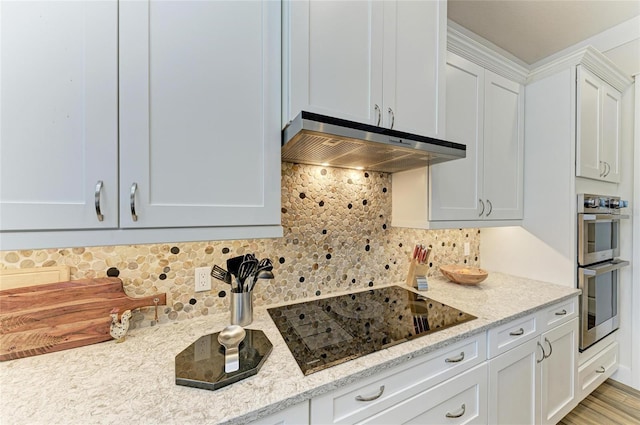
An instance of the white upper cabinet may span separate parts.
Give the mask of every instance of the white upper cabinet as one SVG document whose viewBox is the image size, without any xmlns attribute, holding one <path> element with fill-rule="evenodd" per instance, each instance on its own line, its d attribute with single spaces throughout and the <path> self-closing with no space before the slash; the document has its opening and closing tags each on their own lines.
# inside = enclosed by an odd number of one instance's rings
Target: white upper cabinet
<svg viewBox="0 0 640 425">
<path fill-rule="evenodd" d="M 524 106 L 524 93 L 521 85 L 459 55 L 449 52 L 447 57 L 446 78 L 446 132 L 448 140 L 467 145 L 466 158 L 433 165 L 428 168 L 407 171 L 393 174 L 393 199 L 392 226 L 430 228 L 511 224 L 523 218 Z"/>
<path fill-rule="evenodd" d="M 303 110 L 368 124 L 386 127 L 433 137 L 442 135 L 444 119 L 438 108 L 442 104 L 444 77 L 444 61 L 446 33 L 446 1 L 293 1 L 285 3 L 284 24 L 285 44 L 283 126 Z"/>
<path fill-rule="evenodd" d="M 122 1 L 120 9 L 120 227 L 181 227 L 204 226 L 271 225 L 280 223 L 280 62 L 280 5 L 276 2 L 249 1 L 245 2 L 221 1 L 183 2 L 179 1 Z"/>
<path fill-rule="evenodd" d="M 485 70 L 485 114 L 483 159 L 484 163 L 483 188 L 485 205 L 484 218 L 491 220 L 523 219 L 523 178 L 524 148 L 524 90 L 520 84 L 509 80 L 490 71 Z"/>
<path fill-rule="evenodd" d="M 50 229 L 113 228 L 118 226 L 117 154 L 118 150 L 117 93 L 117 2 L 65 2 L 44 1 L 40 2 L 0 2 L 1 73 L 0 86 L 0 230 L 7 231 Z"/>
<path fill-rule="evenodd" d="M 2 249 L 119 244 L 280 236 L 280 188 L 281 4 L 276 1 L 121 1 L 2 2 L 2 22 L 1 213 Z M 44 230 L 41 234 L 19 230 Z M 119 232 L 101 231 L 106 226 Z"/>
<path fill-rule="evenodd" d="M 611 182 L 620 183 L 620 173 L 619 164 L 620 160 L 621 94 L 615 89 L 588 70 L 579 65 L 577 69 L 577 114 L 577 132 L 576 153 L 577 159 L 576 176 Z"/>
</svg>

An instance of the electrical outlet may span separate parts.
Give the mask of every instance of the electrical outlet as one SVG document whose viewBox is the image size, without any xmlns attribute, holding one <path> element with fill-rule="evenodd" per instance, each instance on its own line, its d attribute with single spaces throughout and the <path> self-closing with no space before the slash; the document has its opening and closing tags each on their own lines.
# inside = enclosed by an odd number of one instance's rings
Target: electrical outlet
<svg viewBox="0 0 640 425">
<path fill-rule="evenodd" d="M 464 254 L 465 256 L 469 256 L 470 254 L 470 244 L 469 242 L 465 242 L 464 245 Z"/>
<path fill-rule="evenodd" d="M 199 267 L 195 269 L 195 292 L 210 291 L 211 289 L 211 284 L 210 267 Z"/>
</svg>

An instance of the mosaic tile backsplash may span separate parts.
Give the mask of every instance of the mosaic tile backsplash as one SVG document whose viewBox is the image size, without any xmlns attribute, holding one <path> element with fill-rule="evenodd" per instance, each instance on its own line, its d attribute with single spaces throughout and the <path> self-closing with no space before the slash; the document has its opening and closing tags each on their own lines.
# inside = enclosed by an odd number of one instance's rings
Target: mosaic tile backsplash
<svg viewBox="0 0 640 425">
<path fill-rule="evenodd" d="M 258 258 L 270 257 L 274 264 L 275 280 L 258 282 L 254 291 L 256 306 L 293 301 L 349 289 L 359 290 L 376 284 L 404 282 L 415 243 L 422 243 L 432 247 L 428 276 L 440 275 L 439 264 L 464 264 L 479 267 L 479 229 L 426 230 L 391 228 L 391 174 L 282 163 L 282 223 L 284 234 L 283 238 L 120 246 L 86 247 L 0 252 L 0 268 L 21 268 L 64 265 L 70 266 L 71 279 L 117 276 L 123 280 L 125 290 L 132 298 L 166 291 L 168 305 L 159 311 L 158 321 L 154 321 L 154 308 L 147 308 L 134 312 L 130 328 L 154 325 L 206 315 L 228 310 L 230 286 L 212 278 L 212 291 L 194 293 L 194 268 L 217 264 L 225 268 L 227 258 L 254 252 Z M 471 255 L 464 257 L 464 242 L 470 242 Z"/>
</svg>

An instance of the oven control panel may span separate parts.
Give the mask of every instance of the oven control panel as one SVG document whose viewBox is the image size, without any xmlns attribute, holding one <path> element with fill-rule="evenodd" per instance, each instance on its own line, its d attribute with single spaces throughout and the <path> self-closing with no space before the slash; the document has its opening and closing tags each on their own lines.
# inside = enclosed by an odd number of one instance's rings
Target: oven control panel
<svg viewBox="0 0 640 425">
<path fill-rule="evenodd" d="M 578 194 L 578 213 L 603 214 L 620 214 L 620 209 L 628 207 L 628 201 L 622 200 L 618 197 L 605 195 L 583 194 Z"/>
</svg>

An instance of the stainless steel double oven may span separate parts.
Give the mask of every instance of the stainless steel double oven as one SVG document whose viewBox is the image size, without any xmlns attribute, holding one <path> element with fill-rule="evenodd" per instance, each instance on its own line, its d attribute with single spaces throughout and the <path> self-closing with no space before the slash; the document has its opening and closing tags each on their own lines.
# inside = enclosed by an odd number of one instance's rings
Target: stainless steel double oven
<svg viewBox="0 0 640 425">
<path fill-rule="evenodd" d="M 618 197 L 587 194 L 579 194 L 578 199 L 577 229 L 578 237 L 578 285 L 582 292 L 580 299 L 580 338 L 579 349 L 583 351 L 619 327 L 619 299 L 620 269 L 629 265 L 629 262 L 619 259 L 620 251 L 620 228 L 621 220 L 628 219 L 628 215 L 621 214 L 621 209 L 629 205 Z"/>
</svg>

